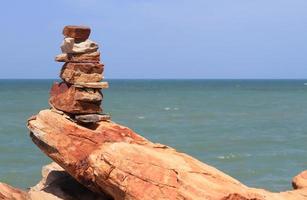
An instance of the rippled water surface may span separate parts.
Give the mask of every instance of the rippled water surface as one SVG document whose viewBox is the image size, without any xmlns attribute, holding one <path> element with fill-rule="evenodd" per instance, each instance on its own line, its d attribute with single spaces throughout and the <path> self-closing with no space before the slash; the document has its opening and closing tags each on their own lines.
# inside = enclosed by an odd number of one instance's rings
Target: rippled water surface
<svg viewBox="0 0 307 200">
<path fill-rule="evenodd" d="M 112 115 L 113 120 L 128 126 L 144 136 L 156 142 L 164 143 L 198 158 L 202 161 L 214 166 L 252 187 L 263 187 L 275 191 L 289 189 L 292 177 L 301 171 L 307 168 L 307 88 L 304 84 L 307 80 L 161 80 L 110 80 L 110 89 L 104 91 L 104 110 Z M 41 166 L 51 161 L 44 156 L 30 140 L 26 126 L 26 119 L 40 110 L 48 107 L 48 93 L 53 80 L 0 80 L 0 181 L 25 188 L 34 184 L 40 179 Z"/>
</svg>

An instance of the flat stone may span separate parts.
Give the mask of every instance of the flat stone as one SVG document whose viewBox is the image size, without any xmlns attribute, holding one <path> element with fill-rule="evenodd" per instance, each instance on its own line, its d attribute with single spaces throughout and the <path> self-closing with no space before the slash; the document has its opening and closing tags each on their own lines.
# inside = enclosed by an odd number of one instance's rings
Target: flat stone
<svg viewBox="0 0 307 200">
<path fill-rule="evenodd" d="M 63 35 L 66 37 L 68 37 L 76 39 L 83 41 L 89 38 L 90 32 L 91 34 L 91 29 L 89 27 L 85 26 L 78 26 L 68 25 L 70 26 L 65 26 L 63 30 Z"/>
<path fill-rule="evenodd" d="M 51 89 L 49 103 L 54 107 L 59 110 L 69 113 L 74 114 L 85 114 L 102 113 L 102 110 L 100 106 L 102 98 L 102 95 L 99 90 L 95 89 L 87 89 L 77 88 L 64 82 L 60 83 L 54 83 Z"/>
<path fill-rule="evenodd" d="M 57 56 L 56 56 L 55 60 L 58 62 L 82 62 L 99 63 L 100 61 L 100 52 L 96 51 L 96 52 L 89 53 L 75 54 L 68 54 L 64 53 Z"/>
<path fill-rule="evenodd" d="M 89 88 L 76 88 L 77 91 L 79 91 L 75 93 L 75 100 L 85 102 L 101 102 L 103 97 L 101 92 L 100 91 L 100 90 Z"/>
<path fill-rule="evenodd" d="M 83 73 L 79 71 L 70 70 L 66 69 L 68 70 L 63 71 L 60 76 L 63 80 L 67 82 L 72 84 L 80 82 L 98 82 L 102 80 L 104 75 L 95 73 L 89 74 Z"/>
<path fill-rule="evenodd" d="M 89 53 L 97 51 L 99 47 L 98 48 L 98 44 L 88 39 L 82 42 L 78 42 L 73 38 L 64 38 L 64 40 L 61 46 L 62 53 L 73 53 L 71 54 L 78 53 Z"/>
<path fill-rule="evenodd" d="M 109 86 L 108 82 L 86 82 L 88 83 L 80 82 L 76 82 L 74 85 L 75 87 L 80 88 L 90 88 L 103 89 L 107 89 Z"/>
<path fill-rule="evenodd" d="M 110 115 L 104 114 L 88 114 L 86 115 L 77 115 L 75 116 L 75 120 L 80 123 L 96 123 L 100 121 L 109 121 L 111 119 Z"/>
<path fill-rule="evenodd" d="M 69 69 L 77 71 L 81 71 L 81 72 L 89 74 L 92 73 L 103 73 L 104 69 L 104 64 L 100 63 L 65 63 L 62 68 L 62 70 Z"/>
<path fill-rule="evenodd" d="M 103 79 L 103 75 L 102 74 L 104 69 L 104 65 L 103 64 L 95 63 L 66 63 L 62 68 L 60 76 L 63 80 L 69 83 L 74 84 L 78 82 L 84 83 L 91 82 L 98 82 L 102 80 Z"/>
</svg>

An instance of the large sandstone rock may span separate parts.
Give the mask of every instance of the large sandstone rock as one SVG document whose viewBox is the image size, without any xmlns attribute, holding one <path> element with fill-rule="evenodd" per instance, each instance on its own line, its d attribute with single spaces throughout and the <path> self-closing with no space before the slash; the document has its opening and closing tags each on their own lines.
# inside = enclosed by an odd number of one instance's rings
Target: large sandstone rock
<svg viewBox="0 0 307 200">
<path fill-rule="evenodd" d="M 90 53 L 72 54 L 66 54 L 66 53 L 56 56 L 55 60 L 59 62 L 84 62 L 99 63 L 100 61 L 100 52 L 96 52 L 98 51 Z"/>
<path fill-rule="evenodd" d="M 305 176 L 300 176 L 294 181 L 304 188 L 302 188 L 287 192 L 275 193 L 260 189 L 249 188 L 233 178 L 214 168 L 199 161 L 194 158 L 169 147 L 164 145 L 153 143 L 140 136 L 128 128 L 112 122 L 101 121 L 94 127 L 84 127 L 70 121 L 63 116 L 49 110 L 43 110 L 39 114 L 28 121 L 28 128 L 30 129 L 33 142 L 47 155 L 55 161 L 84 186 L 95 192 L 102 194 L 108 194 L 116 200 L 154 200 L 165 199 L 206 200 L 302 200 L 307 199 L 307 190 L 304 186 Z"/>
<path fill-rule="evenodd" d="M 84 40 L 88 39 L 91 32 L 91 29 L 89 27 L 85 26 L 76 26 L 68 25 L 70 26 L 65 26 L 63 30 L 63 35 L 66 37 L 68 37 L 76 39 L 80 41 L 84 41 Z"/>
<path fill-rule="evenodd" d="M 103 75 L 102 74 L 104 69 L 104 65 L 99 63 L 65 63 L 62 68 L 61 72 L 60 77 L 67 82 L 73 84 L 80 82 L 85 82 L 83 83 L 90 82 L 98 82 L 102 80 L 103 79 Z"/>
<path fill-rule="evenodd" d="M 76 42 L 74 38 L 64 38 L 64 40 L 61 46 L 62 53 L 72 54 L 83 53 L 89 53 L 94 52 L 98 50 L 98 44 L 88 39 L 82 42 Z"/>
<path fill-rule="evenodd" d="M 89 89 L 77 88 L 72 85 L 69 85 L 63 82 L 61 83 L 54 83 L 51 89 L 50 93 L 50 97 L 49 101 L 51 105 L 57 109 L 68 113 L 77 114 L 84 114 L 99 113 L 103 111 L 100 106 L 102 98 L 102 95 L 100 91 L 96 89 Z"/>
</svg>

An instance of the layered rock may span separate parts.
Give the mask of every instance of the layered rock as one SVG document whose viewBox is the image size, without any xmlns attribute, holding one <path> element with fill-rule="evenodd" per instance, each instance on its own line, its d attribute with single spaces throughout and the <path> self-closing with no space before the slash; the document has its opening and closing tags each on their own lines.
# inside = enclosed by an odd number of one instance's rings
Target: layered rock
<svg viewBox="0 0 307 200">
<path fill-rule="evenodd" d="M 260 189 L 250 188 L 224 173 L 185 154 L 177 152 L 176 150 L 164 145 L 153 143 L 137 134 L 128 128 L 112 122 L 100 121 L 95 127 L 84 127 L 68 120 L 63 116 L 49 110 L 45 110 L 29 120 L 28 127 L 31 131 L 31 136 L 34 143 L 47 155 L 55 161 L 84 186 L 95 192 L 103 195 L 107 194 L 116 200 L 131 200 L 172 199 L 201 200 L 207 199 L 214 200 L 302 200 L 307 199 L 307 193 L 305 172 L 295 178 L 294 183 L 298 189 L 291 191 L 275 193 Z"/>
</svg>

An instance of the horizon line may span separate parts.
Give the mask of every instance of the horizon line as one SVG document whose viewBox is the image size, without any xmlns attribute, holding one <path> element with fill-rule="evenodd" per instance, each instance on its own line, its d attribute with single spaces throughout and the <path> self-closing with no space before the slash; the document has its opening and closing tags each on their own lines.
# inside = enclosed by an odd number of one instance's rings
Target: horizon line
<svg viewBox="0 0 307 200">
<path fill-rule="evenodd" d="M 107 78 L 103 80 L 307 80 L 307 76 L 306 78 Z M 62 80 L 59 78 L 0 78 L 0 80 Z"/>
</svg>

